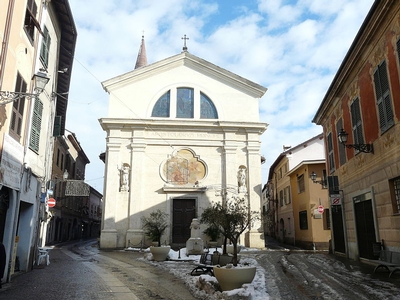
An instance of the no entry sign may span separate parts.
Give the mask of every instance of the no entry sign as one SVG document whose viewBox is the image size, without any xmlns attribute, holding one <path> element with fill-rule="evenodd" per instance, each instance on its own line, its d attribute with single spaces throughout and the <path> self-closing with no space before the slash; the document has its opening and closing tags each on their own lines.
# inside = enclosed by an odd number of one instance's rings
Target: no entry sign
<svg viewBox="0 0 400 300">
<path fill-rule="evenodd" d="M 48 199 L 47 203 L 50 208 L 55 206 L 56 204 L 56 200 L 53 198 L 49 198 L 51 199 Z"/>
<path fill-rule="evenodd" d="M 321 204 L 319 207 L 318 205 L 318 212 L 322 214 L 324 212 L 324 208 Z"/>
</svg>

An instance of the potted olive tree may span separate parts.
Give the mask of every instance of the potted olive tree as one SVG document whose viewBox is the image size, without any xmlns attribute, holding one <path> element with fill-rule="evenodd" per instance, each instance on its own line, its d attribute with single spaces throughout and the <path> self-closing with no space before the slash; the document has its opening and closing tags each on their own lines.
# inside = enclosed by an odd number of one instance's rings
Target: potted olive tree
<svg viewBox="0 0 400 300">
<path fill-rule="evenodd" d="M 255 221 L 259 219 L 259 212 L 249 210 L 248 199 L 235 196 L 225 201 L 225 203 L 215 203 L 211 206 L 205 209 L 202 215 L 201 220 L 202 222 L 217 226 L 224 237 L 224 254 L 226 254 L 226 242 L 228 238 L 233 245 L 233 252 L 232 265 L 228 265 L 225 267 L 214 266 L 214 273 L 223 291 L 239 288 L 245 283 L 251 283 L 255 275 L 256 268 L 254 267 L 243 266 L 238 267 L 238 242 L 241 234 L 251 227 Z"/>
<path fill-rule="evenodd" d="M 164 212 L 159 209 L 158 210 L 151 212 L 148 217 L 143 216 L 141 219 L 142 223 L 142 227 L 146 236 L 147 236 L 154 242 L 158 245 L 150 247 L 150 250 L 153 256 L 153 259 L 157 261 L 164 261 L 167 257 L 170 250 L 170 246 L 161 246 L 161 238 L 168 226 L 167 219 L 168 221 L 168 215 Z"/>
</svg>

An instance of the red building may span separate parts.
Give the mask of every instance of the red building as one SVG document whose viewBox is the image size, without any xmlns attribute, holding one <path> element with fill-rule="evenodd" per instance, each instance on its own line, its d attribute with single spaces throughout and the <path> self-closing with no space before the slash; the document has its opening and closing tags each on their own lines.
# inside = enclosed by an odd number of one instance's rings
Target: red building
<svg viewBox="0 0 400 300">
<path fill-rule="evenodd" d="M 375 259 L 376 255 L 373 250 L 373 245 L 383 240 L 386 249 L 400 252 L 400 77 L 400 0 L 382 1 L 376 0 L 368 14 L 326 94 L 313 120 L 317 124 L 323 126 L 326 147 L 327 167 L 331 205 L 333 241 L 332 246 L 335 253 L 341 253 L 352 259 Z"/>
</svg>

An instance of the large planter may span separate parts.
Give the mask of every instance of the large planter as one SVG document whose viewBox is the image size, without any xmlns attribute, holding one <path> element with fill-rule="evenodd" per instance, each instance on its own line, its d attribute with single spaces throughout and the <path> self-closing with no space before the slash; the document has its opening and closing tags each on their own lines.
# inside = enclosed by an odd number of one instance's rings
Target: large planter
<svg viewBox="0 0 400 300">
<path fill-rule="evenodd" d="M 229 254 L 233 254 L 234 250 L 233 251 L 234 247 L 232 244 L 228 244 L 226 247 L 227 253 Z M 240 246 L 242 245 L 237 245 L 237 253 L 239 253 L 240 252 L 242 247 Z"/>
<path fill-rule="evenodd" d="M 218 242 L 216 241 L 209 241 L 208 243 L 208 247 L 211 248 L 216 248 L 218 246 Z"/>
<path fill-rule="evenodd" d="M 256 267 L 220 267 L 214 266 L 213 271 L 215 276 L 218 281 L 222 291 L 226 291 L 241 288 L 243 284 L 248 284 L 252 282 L 255 276 L 256 271 Z"/>
<path fill-rule="evenodd" d="M 165 261 L 168 255 L 171 248 L 168 246 L 156 247 L 152 246 L 151 248 L 150 246 L 150 252 L 152 253 L 154 261 Z"/>
</svg>

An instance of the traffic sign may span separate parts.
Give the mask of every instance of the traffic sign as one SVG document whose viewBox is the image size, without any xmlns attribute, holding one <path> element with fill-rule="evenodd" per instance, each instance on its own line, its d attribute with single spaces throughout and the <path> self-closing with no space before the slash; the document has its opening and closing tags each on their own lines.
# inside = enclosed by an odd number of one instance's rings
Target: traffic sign
<svg viewBox="0 0 400 300">
<path fill-rule="evenodd" d="M 50 206 L 50 208 L 55 206 L 56 204 L 56 200 L 53 198 L 49 198 L 51 199 L 48 199 L 47 204 L 49 208 Z"/>
<path fill-rule="evenodd" d="M 334 205 L 341 205 L 341 195 L 339 194 L 332 194 L 331 196 L 330 194 L 331 204 Z"/>
<path fill-rule="evenodd" d="M 322 214 L 324 212 L 324 208 L 321 204 L 319 207 L 318 205 L 318 212 Z"/>
</svg>

